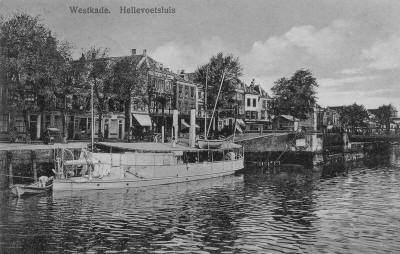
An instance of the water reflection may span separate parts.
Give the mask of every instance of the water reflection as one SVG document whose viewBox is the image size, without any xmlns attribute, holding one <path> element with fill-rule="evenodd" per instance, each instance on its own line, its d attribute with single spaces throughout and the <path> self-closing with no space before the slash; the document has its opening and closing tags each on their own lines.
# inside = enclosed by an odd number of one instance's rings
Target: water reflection
<svg viewBox="0 0 400 254">
<path fill-rule="evenodd" d="M 391 165 L 399 167 L 400 165 L 400 145 L 394 145 L 390 150 L 390 161 Z"/>
<path fill-rule="evenodd" d="M 381 253 L 394 252 L 400 248 L 400 237 L 397 232 L 400 227 L 400 177 L 399 172 L 400 150 L 394 147 L 387 151 L 370 155 L 355 162 L 341 161 L 324 165 L 320 168 L 282 167 L 278 172 L 268 172 L 255 168 L 246 168 L 245 174 L 209 180 L 139 189 L 55 193 L 51 196 L 39 196 L 23 199 L 9 198 L 5 193 L 1 195 L 0 248 L 6 253 L 42 253 L 77 252 L 100 253 L 124 252 L 137 253 L 321 253 Z"/>
</svg>

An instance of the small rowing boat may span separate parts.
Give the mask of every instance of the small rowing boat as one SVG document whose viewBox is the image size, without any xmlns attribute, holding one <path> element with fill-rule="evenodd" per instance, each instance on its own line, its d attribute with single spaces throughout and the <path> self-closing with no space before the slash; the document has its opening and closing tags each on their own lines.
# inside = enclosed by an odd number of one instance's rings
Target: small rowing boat
<svg viewBox="0 0 400 254">
<path fill-rule="evenodd" d="M 198 147 L 202 149 L 217 149 L 221 147 L 224 141 L 225 140 L 209 140 L 201 139 L 203 140 L 198 140 Z"/>
<path fill-rule="evenodd" d="M 39 182 L 27 185 L 28 184 L 15 184 L 10 187 L 10 190 L 12 194 L 18 197 L 29 195 L 33 195 L 37 194 L 44 193 L 52 189 L 53 184 L 51 180 L 45 187 L 43 187 L 39 186 Z"/>
</svg>

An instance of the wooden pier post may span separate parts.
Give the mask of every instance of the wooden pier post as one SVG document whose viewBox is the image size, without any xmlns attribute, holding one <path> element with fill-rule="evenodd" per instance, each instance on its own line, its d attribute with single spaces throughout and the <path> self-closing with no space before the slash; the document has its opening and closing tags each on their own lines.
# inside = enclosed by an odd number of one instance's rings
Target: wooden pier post
<svg viewBox="0 0 400 254">
<path fill-rule="evenodd" d="M 38 180 L 37 171 L 37 167 L 36 154 L 34 150 L 31 151 L 31 156 L 32 166 L 33 174 L 34 182 L 37 182 Z"/>
<path fill-rule="evenodd" d="M 12 161 L 13 155 L 11 151 L 8 151 L 7 154 L 7 163 L 9 179 L 9 186 L 13 185 L 13 170 Z"/>
<path fill-rule="evenodd" d="M 5 152 L 0 152 L 0 190 L 2 190 L 6 189 L 7 183 L 7 153 Z"/>
</svg>

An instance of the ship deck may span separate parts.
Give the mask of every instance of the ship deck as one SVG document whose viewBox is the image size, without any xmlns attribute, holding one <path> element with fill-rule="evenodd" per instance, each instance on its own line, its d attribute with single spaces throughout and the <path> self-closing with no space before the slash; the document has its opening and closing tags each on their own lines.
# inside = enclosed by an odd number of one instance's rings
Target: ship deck
<svg viewBox="0 0 400 254">
<path fill-rule="evenodd" d="M 204 151 L 208 149 L 192 148 L 186 145 L 176 144 L 174 148 L 171 143 L 156 143 L 152 142 L 130 143 L 125 143 L 103 142 L 99 142 L 98 145 L 106 147 L 115 148 L 122 150 L 126 150 L 140 152 L 165 152 L 182 151 L 187 152 L 185 151 L 191 152 Z M 212 149 L 216 150 L 237 149 L 242 147 L 236 144 L 230 143 L 223 143 L 220 149 Z"/>
</svg>

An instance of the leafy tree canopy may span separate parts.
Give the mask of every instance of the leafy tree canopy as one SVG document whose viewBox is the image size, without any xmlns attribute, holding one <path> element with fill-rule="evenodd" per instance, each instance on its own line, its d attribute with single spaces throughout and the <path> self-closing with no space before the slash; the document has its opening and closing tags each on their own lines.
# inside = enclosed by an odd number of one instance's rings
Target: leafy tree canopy
<svg viewBox="0 0 400 254">
<path fill-rule="evenodd" d="M 118 61 L 117 61 L 113 67 L 113 88 L 116 95 L 120 98 L 126 100 L 130 100 L 132 96 L 136 96 L 141 97 L 145 96 L 146 92 L 146 87 L 147 86 L 143 85 L 147 77 L 146 72 L 143 68 L 137 67 L 137 63 L 133 61 L 130 57 L 125 57 Z"/>
<path fill-rule="evenodd" d="M 387 131 L 388 130 L 390 129 L 390 125 L 391 117 L 393 112 L 397 110 L 395 108 L 393 105 L 389 104 L 390 105 L 383 105 L 379 107 L 375 113 L 376 117 L 376 119 L 380 125 L 386 126 Z"/>
<path fill-rule="evenodd" d="M 21 93 L 21 97 L 25 97 L 22 91 L 29 89 L 35 94 L 40 96 L 39 101 L 39 107 L 42 108 L 47 105 L 51 106 L 56 94 L 62 92 L 59 88 L 69 84 L 67 74 L 69 66 L 67 62 L 70 57 L 70 46 L 68 43 L 59 41 L 52 35 L 50 30 L 40 23 L 39 17 L 33 17 L 26 14 L 17 14 L 3 21 L 0 28 L 0 45 L 3 55 L 2 68 L 6 74 L 6 78 L 8 82 L 14 82 Z M 21 101 L 17 106 L 26 110 L 31 106 Z"/>
<path fill-rule="evenodd" d="M 340 121 L 344 127 L 361 127 L 365 126 L 365 120 L 368 119 L 368 113 L 364 106 L 354 103 L 354 104 L 342 107 L 338 110 L 340 115 Z"/>
<path fill-rule="evenodd" d="M 235 93 L 235 89 L 240 83 L 240 78 L 242 74 L 242 68 L 238 58 L 230 54 L 224 56 L 222 52 L 217 54 L 218 55 L 212 56 L 208 63 L 199 67 L 195 73 L 195 81 L 205 86 L 207 78 L 207 105 L 208 109 L 213 108 L 215 103 L 220 85 L 223 76 L 224 74 L 224 80 L 222 85 L 220 97 L 217 103 L 217 108 L 227 108 L 232 101 Z"/>
<path fill-rule="evenodd" d="M 113 91 L 112 82 L 112 69 L 111 64 L 108 58 L 108 49 L 101 48 L 91 47 L 83 53 L 81 58 L 78 62 L 78 64 L 82 63 L 81 75 L 80 79 L 84 82 L 81 83 L 81 88 L 89 90 L 92 85 L 94 90 L 94 102 L 98 111 L 101 113 L 106 109 L 106 101 L 107 99 Z"/>
<path fill-rule="evenodd" d="M 288 114 L 300 119 L 306 119 L 313 110 L 316 103 L 316 89 L 318 86 L 316 79 L 309 70 L 298 70 L 288 79 L 284 77 L 277 80 L 271 90 L 274 96 L 274 99 L 272 104 L 271 113 L 276 115 L 283 114 Z"/>
</svg>

